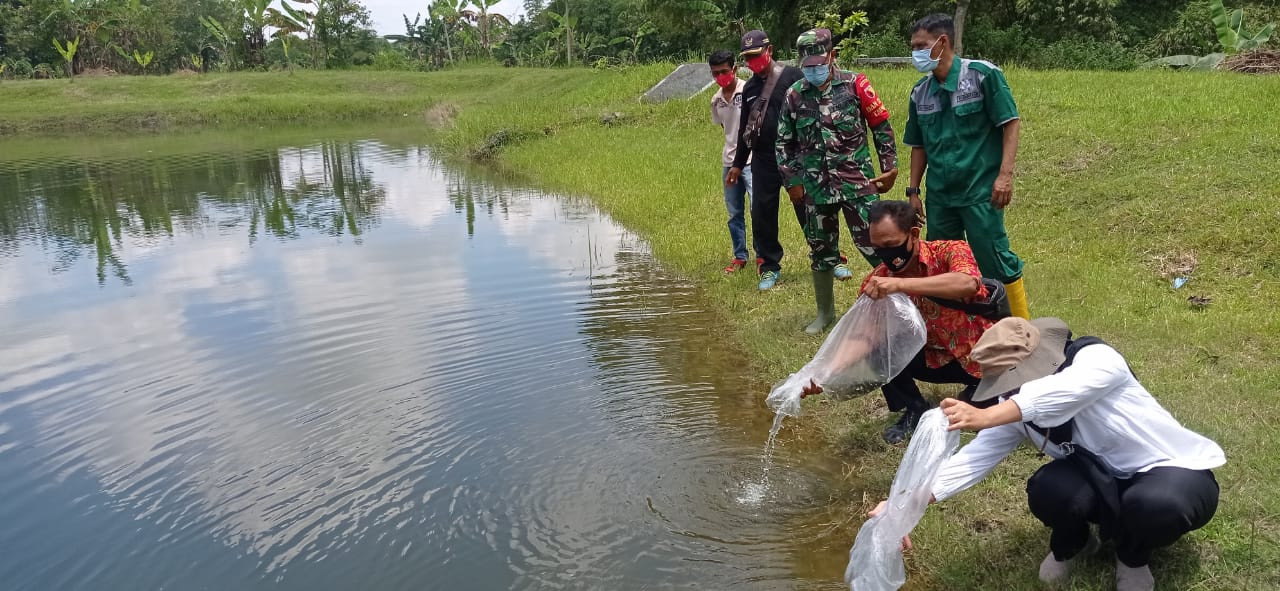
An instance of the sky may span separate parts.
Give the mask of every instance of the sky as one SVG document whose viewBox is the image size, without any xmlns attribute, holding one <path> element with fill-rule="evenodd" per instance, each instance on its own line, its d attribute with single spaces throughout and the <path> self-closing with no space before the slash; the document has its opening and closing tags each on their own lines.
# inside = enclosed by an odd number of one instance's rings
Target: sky
<svg viewBox="0 0 1280 591">
<path fill-rule="evenodd" d="M 425 18 L 430 0 L 363 0 L 363 4 L 370 10 L 374 25 L 374 29 L 380 34 L 403 34 L 405 29 L 402 15 L 408 15 L 411 21 L 420 12 Z M 508 16 L 512 21 L 516 20 L 523 10 L 521 0 L 501 0 L 493 11 Z"/>
</svg>

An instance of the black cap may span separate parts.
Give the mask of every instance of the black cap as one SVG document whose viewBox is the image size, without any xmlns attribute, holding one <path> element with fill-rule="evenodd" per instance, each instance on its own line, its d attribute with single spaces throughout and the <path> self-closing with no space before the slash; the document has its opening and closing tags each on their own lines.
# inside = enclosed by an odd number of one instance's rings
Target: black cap
<svg viewBox="0 0 1280 591">
<path fill-rule="evenodd" d="M 741 54 L 751 56 L 758 55 L 771 45 L 767 34 L 759 30 L 753 30 L 746 33 L 741 40 Z"/>
</svg>

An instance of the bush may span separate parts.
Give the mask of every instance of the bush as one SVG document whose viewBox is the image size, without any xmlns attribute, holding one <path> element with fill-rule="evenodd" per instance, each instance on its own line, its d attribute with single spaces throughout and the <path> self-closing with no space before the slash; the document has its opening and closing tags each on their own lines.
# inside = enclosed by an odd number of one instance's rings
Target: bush
<svg viewBox="0 0 1280 591">
<path fill-rule="evenodd" d="M 1202 55 L 1216 51 L 1219 45 L 1214 26 L 1210 18 L 1209 4 L 1207 0 L 1197 0 L 1188 4 L 1180 13 L 1173 25 L 1147 41 L 1144 47 L 1145 51 L 1157 56 L 1181 54 Z"/>
<path fill-rule="evenodd" d="M 1035 60 L 1029 64 L 1033 67 L 1048 69 L 1095 70 L 1134 70 L 1146 59 L 1134 51 L 1113 42 L 1107 42 L 1084 38 L 1068 38 L 1053 43 L 1043 48 Z"/>
<path fill-rule="evenodd" d="M 1213 24 L 1211 20 L 1208 0 L 1193 0 L 1179 14 L 1175 22 L 1169 27 L 1148 40 L 1143 46 L 1143 52 L 1158 57 L 1178 54 L 1203 55 L 1222 50 Z M 1255 30 L 1268 23 L 1280 23 L 1280 6 L 1255 3 L 1241 5 L 1228 1 L 1228 9 L 1242 8 L 1247 29 Z M 1273 35 L 1271 40 L 1263 47 L 1275 48 L 1280 46 L 1280 35 Z"/>
<path fill-rule="evenodd" d="M 391 50 L 382 50 L 373 56 L 371 63 L 373 69 L 378 70 L 394 70 L 399 71 L 414 70 L 418 69 L 407 56 L 399 52 Z"/>
<path fill-rule="evenodd" d="M 908 39 L 889 31 L 881 31 L 876 33 L 865 35 L 858 40 L 857 49 L 857 55 L 871 57 L 905 57 L 910 55 L 910 50 Z"/>
<path fill-rule="evenodd" d="M 50 79 L 61 78 L 63 70 L 61 67 L 56 67 L 42 62 L 41 64 L 37 64 L 32 68 L 30 77 L 37 79 Z"/>
<path fill-rule="evenodd" d="M 966 57 L 988 60 L 1000 65 L 1016 65 L 1039 69 L 1098 70 L 1133 70 L 1146 60 L 1142 54 L 1113 41 L 1103 41 L 1086 37 L 1070 37 L 1047 44 L 1033 37 L 1028 30 L 1018 24 L 1005 29 L 975 28 L 965 34 Z"/>
<path fill-rule="evenodd" d="M 13 79 L 28 79 L 32 77 L 33 73 L 33 67 L 29 60 L 21 57 L 16 59 L 7 59 L 3 62 L 6 66 L 2 75 L 4 78 Z"/>
<path fill-rule="evenodd" d="M 1007 28 L 994 28 L 987 26 L 973 26 L 966 30 L 964 40 L 966 57 L 988 60 L 998 64 L 1009 64 L 1030 65 L 1037 61 L 1038 57 L 1044 46 L 1044 42 L 1034 37 L 1020 25 L 1015 24 Z"/>
</svg>

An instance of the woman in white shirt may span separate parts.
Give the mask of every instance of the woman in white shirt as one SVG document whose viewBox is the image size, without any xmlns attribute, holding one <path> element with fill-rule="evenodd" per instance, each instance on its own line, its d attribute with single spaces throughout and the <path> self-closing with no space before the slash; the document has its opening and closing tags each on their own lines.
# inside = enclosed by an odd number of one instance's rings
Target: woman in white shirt
<svg viewBox="0 0 1280 591">
<path fill-rule="evenodd" d="M 983 409 L 950 398 L 940 404 L 953 429 L 979 430 L 977 437 L 943 464 L 933 488 L 934 500 L 940 502 L 979 482 L 1024 439 L 1054 459 L 1028 479 L 1028 503 L 1033 514 L 1051 529 L 1050 552 L 1039 568 L 1044 582 L 1057 582 L 1067 577 L 1074 558 L 1097 544 L 1090 531 L 1090 523 L 1099 524 L 1103 536 L 1116 540 L 1116 591 L 1151 591 L 1155 583 L 1147 564 L 1154 549 L 1171 544 L 1186 533 L 1204 526 L 1216 512 L 1219 488 L 1211 470 L 1225 463 L 1224 453 L 1216 443 L 1182 426 L 1140 384 L 1121 355 L 1099 339 L 1087 337 L 1073 341 L 1067 325 L 1054 317 L 1029 321 L 1014 317 L 997 322 L 978 341 L 970 356 L 982 366 L 983 377 L 972 399 L 977 403 L 997 397 L 1000 403 Z"/>
</svg>

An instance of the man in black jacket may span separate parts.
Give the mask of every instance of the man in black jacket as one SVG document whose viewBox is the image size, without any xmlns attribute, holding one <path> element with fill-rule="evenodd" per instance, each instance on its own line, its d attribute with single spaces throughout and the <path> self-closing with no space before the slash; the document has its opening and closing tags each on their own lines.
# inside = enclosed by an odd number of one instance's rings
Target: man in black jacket
<svg viewBox="0 0 1280 591">
<path fill-rule="evenodd" d="M 783 182 L 777 163 L 775 150 L 779 113 L 789 88 L 804 77 L 799 68 L 776 63 L 772 57 L 772 47 L 766 33 L 754 29 L 743 36 L 741 42 L 741 54 L 754 74 L 744 87 L 738 143 L 733 165 L 726 178 L 726 185 L 736 184 L 747 160 L 751 159 L 752 186 L 751 215 L 752 231 L 760 276 L 759 290 L 770 290 L 778 281 L 783 249 L 778 239 L 779 198 Z M 767 100 L 767 107 L 763 112 L 763 117 L 752 123 L 752 114 L 757 101 Z M 803 227 L 805 220 L 803 205 L 793 205 L 797 221 Z M 777 78 L 768 97 L 760 97 L 772 76 Z"/>
</svg>

